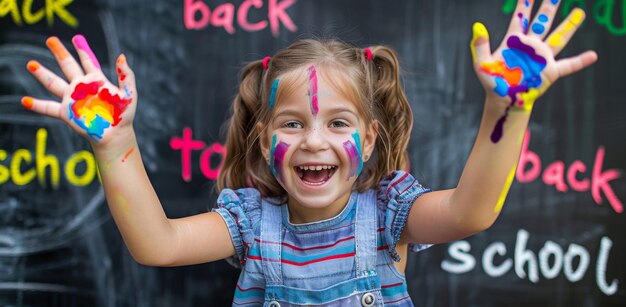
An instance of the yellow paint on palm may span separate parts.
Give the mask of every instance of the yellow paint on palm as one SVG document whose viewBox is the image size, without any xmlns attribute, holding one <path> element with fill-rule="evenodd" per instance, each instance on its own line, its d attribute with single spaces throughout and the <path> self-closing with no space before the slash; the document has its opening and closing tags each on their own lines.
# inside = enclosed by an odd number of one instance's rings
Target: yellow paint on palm
<svg viewBox="0 0 626 307">
<path fill-rule="evenodd" d="M 489 40 L 489 36 L 488 32 L 486 28 L 483 23 L 477 22 L 473 24 L 473 37 L 470 44 L 473 60 L 476 61 L 477 57 L 475 45 L 476 41 L 477 40 L 482 37 L 483 37 L 488 40 Z"/>
</svg>

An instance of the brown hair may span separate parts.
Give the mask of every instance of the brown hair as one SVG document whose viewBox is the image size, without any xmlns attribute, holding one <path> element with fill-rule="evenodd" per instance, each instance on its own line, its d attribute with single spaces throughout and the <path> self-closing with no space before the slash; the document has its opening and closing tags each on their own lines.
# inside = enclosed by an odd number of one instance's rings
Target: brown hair
<svg viewBox="0 0 626 307">
<path fill-rule="evenodd" d="M 331 84 L 338 84 L 336 90 L 355 103 L 367 126 L 374 121 L 378 121 L 378 137 L 372 158 L 365 163 L 363 170 L 355 184 L 355 188 L 359 191 L 378 187 L 379 182 L 391 172 L 399 169 L 408 170 L 408 154 L 407 149 L 413 122 L 413 115 L 401 83 L 397 56 L 393 50 L 384 46 L 376 46 L 370 47 L 373 57 L 368 62 L 362 48 L 357 48 L 337 40 L 316 40 L 308 39 L 298 41 L 274 55 L 265 71 L 262 59 L 249 63 L 243 68 L 240 81 L 239 91 L 233 102 L 226 141 L 227 154 L 217 182 L 217 189 L 253 187 L 257 189 L 265 196 L 285 196 L 286 192 L 275 178 L 261 153 L 260 140 L 260 132 L 257 128 L 258 122 L 266 127 L 272 115 L 269 105 L 269 94 L 273 81 L 280 76 L 280 85 L 275 96 L 277 104 L 302 78 L 297 72 L 302 71 L 311 64 L 327 68 L 319 71 L 332 80 Z"/>
</svg>

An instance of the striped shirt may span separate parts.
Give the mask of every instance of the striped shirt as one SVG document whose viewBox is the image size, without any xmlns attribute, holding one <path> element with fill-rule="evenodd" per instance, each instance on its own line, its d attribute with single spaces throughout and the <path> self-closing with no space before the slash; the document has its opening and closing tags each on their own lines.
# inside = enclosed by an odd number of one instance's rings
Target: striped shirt
<svg viewBox="0 0 626 307">
<path fill-rule="evenodd" d="M 330 219 L 311 223 L 299 224 L 290 223 L 286 204 L 281 206 L 281 210 L 282 226 L 282 238 L 280 254 L 283 281 L 286 286 L 296 289 L 309 289 L 311 293 L 351 279 L 355 278 L 355 220 L 357 193 L 353 193 L 341 213 Z M 429 190 L 421 186 L 415 178 L 406 172 L 397 171 L 381 182 L 376 192 L 377 234 L 377 249 L 376 271 L 380 279 L 380 287 L 385 305 L 394 306 L 412 306 L 404 276 L 396 268 L 393 262 L 401 260 L 395 248 L 405 224 L 411 206 L 416 198 Z M 236 288 L 233 306 L 249 306 L 262 305 L 264 301 L 265 280 L 262 266 L 264 261 L 273 261 L 261 258 L 260 247 L 261 195 L 256 189 L 246 188 L 237 190 L 224 189 L 218 198 L 216 211 L 224 218 L 229 229 L 236 252 L 230 263 L 242 268 Z M 431 245 L 409 245 L 411 251 L 423 250 Z M 270 244 L 276 242 L 264 242 Z"/>
</svg>

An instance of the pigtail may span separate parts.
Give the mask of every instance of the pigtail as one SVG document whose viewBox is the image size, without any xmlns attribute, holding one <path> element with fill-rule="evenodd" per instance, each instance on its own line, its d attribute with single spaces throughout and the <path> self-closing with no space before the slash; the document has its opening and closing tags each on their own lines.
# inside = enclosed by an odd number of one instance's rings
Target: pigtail
<svg viewBox="0 0 626 307">
<path fill-rule="evenodd" d="M 366 62 L 369 72 L 368 81 L 372 86 L 373 102 L 375 117 L 380 121 L 377 158 L 376 174 L 387 174 L 395 170 L 404 170 L 408 171 L 409 167 L 408 145 L 413 123 L 413 114 L 400 80 L 399 62 L 397 56 L 393 50 L 384 46 L 375 46 L 370 48 L 372 55 L 371 60 Z"/>
<path fill-rule="evenodd" d="M 219 174 L 217 182 L 217 189 L 221 191 L 224 187 L 233 189 L 251 186 L 247 165 L 247 153 L 249 146 L 249 139 L 250 131 L 254 130 L 255 117 L 261 106 L 262 96 L 262 80 L 264 69 L 263 64 L 263 60 L 257 60 L 246 65 L 243 69 L 241 75 L 239 90 L 233 102 L 231 112 L 231 117 L 228 123 L 228 129 L 226 143 L 227 154 L 222 168 Z"/>
</svg>

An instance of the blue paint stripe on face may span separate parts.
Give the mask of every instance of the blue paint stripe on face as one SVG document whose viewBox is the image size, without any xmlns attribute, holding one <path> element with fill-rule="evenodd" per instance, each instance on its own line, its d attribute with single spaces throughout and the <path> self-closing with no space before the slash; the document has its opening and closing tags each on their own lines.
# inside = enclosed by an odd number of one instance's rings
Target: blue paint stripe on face
<svg viewBox="0 0 626 307">
<path fill-rule="evenodd" d="M 279 84 L 280 79 L 277 79 L 273 82 L 270 93 L 269 102 L 270 111 L 273 111 L 274 106 L 275 102 L 275 98 L 276 94 Z"/>
<path fill-rule="evenodd" d="M 352 135 L 352 136 L 355 141 L 355 143 L 359 158 L 359 167 L 356 173 L 356 177 L 358 177 L 362 170 L 363 166 L 362 152 L 361 149 L 360 136 L 358 130 Z"/>
<path fill-rule="evenodd" d="M 274 175 L 275 176 L 278 178 L 278 174 L 274 166 L 274 157 L 277 139 L 277 135 L 275 133 L 272 137 L 272 142 L 270 152 L 270 168 Z"/>
</svg>

